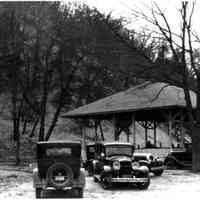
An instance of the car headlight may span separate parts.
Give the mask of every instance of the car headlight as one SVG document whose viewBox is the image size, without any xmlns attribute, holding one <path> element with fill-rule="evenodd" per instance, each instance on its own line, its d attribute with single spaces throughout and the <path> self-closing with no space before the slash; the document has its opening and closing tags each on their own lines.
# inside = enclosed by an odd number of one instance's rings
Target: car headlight
<svg viewBox="0 0 200 200">
<path fill-rule="evenodd" d="M 120 168 L 120 162 L 118 161 L 114 161 L 113 164 L 113 169 L 115 170 L 119 170 Z"/>
<path fill-rule="evenodd" d="M 106 172 L 110 172 L 111 171 L 111 167 L 109 166 L 105 166 L 107 165 L 103 166 L 104 171 Z"/>
<path fill-rule="evenodd" d="M 132 162 L 132 169 L 138 169 L 140 166 L 139 162 Z"/>
</svg>

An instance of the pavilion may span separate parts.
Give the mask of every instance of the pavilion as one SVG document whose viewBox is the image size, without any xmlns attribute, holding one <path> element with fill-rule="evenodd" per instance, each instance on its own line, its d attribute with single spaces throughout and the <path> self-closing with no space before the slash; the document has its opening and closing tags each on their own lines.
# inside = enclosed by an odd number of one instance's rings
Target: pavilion
<svg viewBox="0 0 200 200">
<path fill-rule="evenodd" d="M 184 144 L 184 137 L 183 130 L 184 124 L 187 120 L 186 103 L 183 89 L 179 87 L 167 84 L 168 83 L 158 82 L 153 83 L 151 82 L 146 82 L 126 90 L 101 99 L 78 108 L 68 112 L 62 116 L 64 117 L 76 119 L 87 119 L 94 121 L 95 126 L 95 134 L 97 137 L 97 127 L 100 126 L 101 120 L 108 120 L 112 122 L 113 126 L 113 131 L 114 139 L 118 140 L 121 132 L 123 131 L 127 133 L 127 138 L 131 133 L 133 142 L 131 143 L 136 144 L 136 127 L 135 123 L 137 122 L 144 127 L 145 131 L 145 142 L 148 146 L 148 129 L 152 129 L 154 134 L 154 146 L 157 147 L 157 135 L 156 128 L 158 124 L 163 122 L 168 124 L 168 134 L 172 140 L 173 128 L 178 125 L 179 127 L 179 133 L 181 142 L 180 144 L 183 148 Z M 196 105 L 196 95 L 194 91 L 190 91 L 190 95 L 193 109 Z M 85 135 L 85 131 L 83 131 L 83 139 L 85 142 Z"/>
</svg>

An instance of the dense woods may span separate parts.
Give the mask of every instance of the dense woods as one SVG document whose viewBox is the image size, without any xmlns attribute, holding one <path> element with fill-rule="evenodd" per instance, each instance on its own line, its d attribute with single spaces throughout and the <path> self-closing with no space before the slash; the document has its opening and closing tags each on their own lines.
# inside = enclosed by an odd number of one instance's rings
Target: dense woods
<svg viewBox="0 0 200 200">
<path fill-rule="evenodd" d="M 108 15 L 101 14 L 98 10 L 87 7 L 89 6 L 70 3 L 66 5 L 59 2 L 0 2 L 0 9 L 0 93 L 8 95 L 13 126 L 13 140 L 17 143 L 16 162 L 20 162 L 19 152 L 21 135 L 28 134 L 29 138 L 36 137 L 38 141 L 49 140 L 62 112 L 93 101 L 147 80 L 167 82 L 184 88 L 185 93 L 192 136 L 195 142 L 194 149 L 194 164 L 197 171 L 200 167 L 199 142 L 199 126 L 200 114 L 199 91 L 200 85 L 199 76 L 199 53 L 198 48 L 193 48 L 191 37 L 199 41 L 198 35 L 194 35 L 191 30 L 193 10 L 189 11 L 185 1 L 182 5 L 180 19 L 182 23 L 179 39 L 181 44 L 176 46 L 176 41 L 164 14 L 156 4 L 156 10 L 152 10 L 152 17 L 135 11 L 135 15 L 139 15 L 157 27 L 160 32 L 158 37 L 153 37 L 147 32 L 139 33 L 134 30 L 126 30 L 125 25 L 125 19 L 121 18 L 115 19 Z M 192 114 L 190 99 L 188 95 L 189 89 L 197 91 L 197 112 Z M 163 19 L 165 23 L 162 27 L 158 17 Z M 48 117 L 50 106 L 54 112 Z"/>
<path fill-rule="evenodd" d="M 99 14 L 97 10 L 91 9 L 84 5 L 69 4 L 65 5 L 55 2 L 26 2 L 22 3 L 16 2 L 8 3 L 5 2 L 0 4 L 0 41 L 1 49 L 0 53 L 1 59 L 0 64 L 1 88 L 1 92 L 9 95 L 10 99 L 12 120 L 13 122 L 13 138 L 17 145 L 17 163 L 19 163 L 20 136 L 28 132 L 30 138 L 36 135 L 39 141 L 49 139 L 60 115 L 61 111 L 82 105 L 128 87 L 139 81 L 134 75 L 134 69 L 131 62 L 133 53 L 114 33 L 112 29 L 119 34 L 134 44 L 134 48 L 141 48 L 142 42 L 136 37 L 129 38 L 129 34 L 123 26 L 123 19 L 112 19 L 110 15 L 107 16 Z M 53 107 L 53 114 L 51 114 L 50 122 L 46 127 L 47 116 L 50 106 Z M 124 57 L 128 57 L 128 63 Z M 104 23 L 109 23 L 109 27 Z M 26 131 L 28 126 L 30 131 Z"/>
</svg>

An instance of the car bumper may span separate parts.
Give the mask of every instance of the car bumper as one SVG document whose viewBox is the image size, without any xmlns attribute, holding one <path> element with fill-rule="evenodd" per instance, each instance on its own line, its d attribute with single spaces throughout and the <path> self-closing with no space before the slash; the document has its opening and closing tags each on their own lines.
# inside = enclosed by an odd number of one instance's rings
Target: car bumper
<svg viewBox="0 0 200 200">
<path fill-rule="evenodd" d="M 154 167 L 151 167 L 150 171 L 155 172 L 153 171 L 157 171 L 164 170 L 164 166 L 158 166 Z"/>
<path fill-rule="evenodd" d="M 142 182 L 142 183 L 150 181 L 149 180 L 149 178 L 111 178 L 111 182 L 116 183 L 138 183 Z"/>
</svg>

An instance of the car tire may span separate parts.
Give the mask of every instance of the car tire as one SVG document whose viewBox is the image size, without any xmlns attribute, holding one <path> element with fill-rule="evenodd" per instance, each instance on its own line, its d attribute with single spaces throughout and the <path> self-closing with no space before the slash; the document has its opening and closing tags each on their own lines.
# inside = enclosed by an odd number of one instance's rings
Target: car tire
<svg viewBox="0 0 200 200">
<path fill-rule="evenodd" d="M 159 170 L 153 173 L 155 174 L 153 175 L 157 176 L 161 176 L 164 170 Z"/>
<path fill-rule="evenodd" d="M 166 165 L 167 169 L 176 169 L 177 168 L 177 164 L 176 164 L 175 160 L 171 159 L 167 159 L 165 162 L 165 167 Z"/>
<path fill-rule="evenodd" d="M 42 188 L 35 188 L 35 197 L 38 198 L 42 198 Z"/>
<path fill-rule="evenodd" d="M 74 188 L 73 191 L 74 191 L 75 197 L 79 198 L 83 198 L 83 188 Z"/>
<path fill-rule="evenodd" d="M 49 184 L 57 189 L 62 189 L 62 188 L 67 186 L 71 186 L 73 178 L 73 172 L 71 168 L 67 165 L 65 163 L 57 162 L 59 163 L 55 163 L 48 168 L 47 173 L 47 179 Z M 66 174 L 67 178 L 64 182 L 60 183 L 56 182 L 54 179 L 54 174 L 55 170 L 61 170 L 65 171 L 65 176 Z"/>
<path fill-rule="evenodd" d="M 88 173 L 88 176 L 92 176 L 93 174 L 93 169 L 91 165 L 89 165 L 87 169 Z"/>
<path fill-rule="evenodd" d="M 150 184 L 150 176 L 148 176 L 148 181 L 147 182 L 139 183 L 137 185 L 140 190 L 143 190 L 148 189 L 148 188 Z"/>
<path fill-rule="evenodd" d="M 79 188 L 78 191 L 78 196 L 79 198 L 83 198 L 83 188 Z"/>
<path fill-rule="evenodd" d="M 102 187 L 102 188 L 106 190 L 111 188 L 112 186 L 112 182 L 108 181 L 111 177 L 111 175 L 109 174 L 102 174 L 100 178 L 100 183 Z"/>
</svg>

